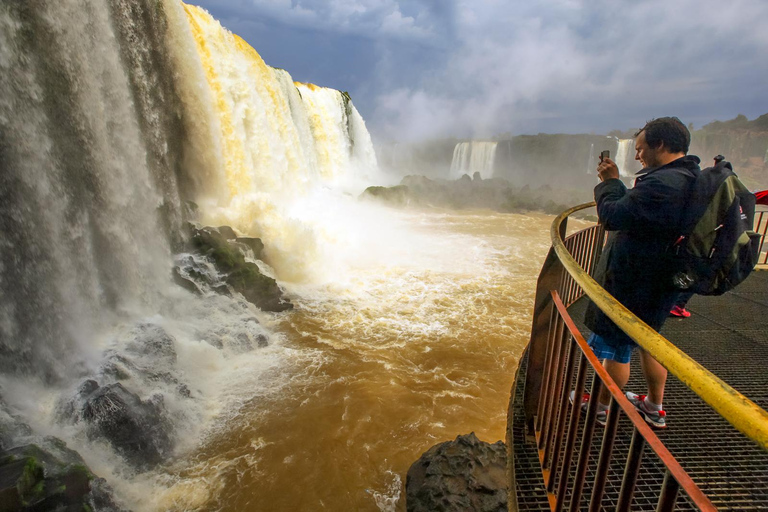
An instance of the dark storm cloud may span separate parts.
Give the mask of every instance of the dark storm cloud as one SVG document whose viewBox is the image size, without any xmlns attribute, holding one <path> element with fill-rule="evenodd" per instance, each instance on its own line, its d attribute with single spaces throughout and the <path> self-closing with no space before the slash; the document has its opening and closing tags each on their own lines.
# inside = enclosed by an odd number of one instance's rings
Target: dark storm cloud
<svg viewBox="0 0 768 512">
<path fill-rule="evenodd" d="M 295 78 L 349 91 L 375 136 L 392 139 L 444 136 L 489 136 L 497 133 L 588 132 L 640 126 L 651 117 L 672 114 L 699 125 L 717 118 L 724 119 L 743 113 L 752 118 L 768 111 L 764 89 L 768 79 L 768 2 L 761 0 L 679 0 L 675 2 L 648 0 L 631 2 L 574 0 L 538 2 L 487 0 L 420 1 L 372 0 L 222 0 L 199 2 L 227 27 L 251 42 L 269 64 L 287 69 Z"/>
</svg>

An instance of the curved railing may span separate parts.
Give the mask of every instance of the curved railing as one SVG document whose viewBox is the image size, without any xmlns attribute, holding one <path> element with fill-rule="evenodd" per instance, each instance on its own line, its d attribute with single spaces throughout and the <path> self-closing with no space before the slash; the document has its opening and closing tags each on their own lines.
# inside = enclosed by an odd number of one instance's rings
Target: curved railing
<svg viewBox="0 0 768 512">
<path fill-rule="evenodd" d="M 584 295 L 588 296 L 613 322 L 724 418 L 763 449 L 768 451 L 768 413 L 699 364 L 643 322 L 603 289 L 592 277 L 605 240 L 605 231 L 599 223 L 565 238 L 568 218 L 574 213 L 596 205 L 587 203 L 569 209 L 555 218 L 551 228 L 552 245 L 538 279 L 530 341 L 527 350 L 525 381 L 522 400 L 526 433 L 535 437 L 544 480 L 553 512 L 581 509 L 581 494 L 588 471 L 595 473 L 589 510 L 599 511 L 608 480 L 619 415 L 623 414 L 632 422 L 634 430 L 617 503 L 617 511 L 630 510 L 644 447 L 648 446 L 666 468 L 666 476 L 659 491 L 657 511 L 674 510 L 678 492 L 682 490 L 700 511 L 717 510 L 637 412 L 600 364 L 571 318 L 567 308 Z M 589 460 L 597 412 L 597 396 L 604 385 L 612 397 L 597 467 Z M 588 406 L 583 423 L 581 401 L 569 404 L 570 390 L 579 398 L 585 389 L 588 370 L 594 373 Z M 510 493 L 510 510 L 516 510 L 514 493 Z M 510 451 L 513 468 L 509 476 L 514 480 L 514 452 Z M 580 437 L 581 443 L 577 462 L 575 444 Z M 756 219 L 756 228 L 761 227 L 762 220 Z"/>
<path fill-rule="evenodd" d="M 594 206 L 594 202 L 577 206 L 562 213 L 554 220 L 551 229 L 552 244 L 564 268 L 586 294 L 613 322 L 639 345 L 706 402 L 716 411 L 736 428 L 760 445 L 763 449 L 768 450 L 768 413 L 698 363 L 637 317 L 612 296 L 606 292 L 574 258 L 566 247 L 560 233 L 566 218 L 575 212 Z"/>
</svg>

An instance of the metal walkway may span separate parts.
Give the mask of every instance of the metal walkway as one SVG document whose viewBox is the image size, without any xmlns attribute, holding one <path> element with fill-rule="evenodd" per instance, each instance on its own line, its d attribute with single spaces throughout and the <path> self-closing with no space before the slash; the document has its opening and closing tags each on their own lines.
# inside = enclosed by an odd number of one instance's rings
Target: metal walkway
<svg viewBox="0 0 768 512">
<path fill-rule="evenodd" d="M 768 454 L 736 430 L 683 384 L 670 375 L 666 388 L 664 406 L 667 413 L 668 428 L 658 436 L 719 510 L 740 511 L 768 511 Z M 685 319 L 670 317 L 661 333 L 690 356 L 764 409 L 768 409 L 768 271 L 757 271 L 734 291 L 720 297 L 694 296 L 687 306 L 693 316 Z M 515 475 L 519 511 L 550 511 L 535 444 L 525 438 L 522 408 L 522 384 L 526 361 L 522 358 L 514 401 L 513 448 L 515 452 Z M 655 510 L 664 475 L 664 468 L 655 457 L 644 457 L 634 498 L 633 510 Z M 624 470 L 623 464 L 631 439 L 632 427 L 628 420 L 622 417 L 616 438 L 615 453 L 622 456 L 614 457 L 603 503 L 603 510 L 613 511 L 618 495 L 618 485 Z M 626 389 L 640 393 L 646 390 L 636 354 L 632 363 L 632 376 Z M 578 321 L 583 318 L 584 299 L 570 308 L 571 316 Z M 682 494 L 677 503 L 678 510 L 696 510 Z M 590 469 L 583 495 L 589 496 L 595 469 Z M 600 442 L 593 442 L 590 460 L 597 461 Z M 586 511 L 588 500 L 582 500 L 582 507 Z M 599 429 L 595 435 L 603 435 Z"/>
</svg>

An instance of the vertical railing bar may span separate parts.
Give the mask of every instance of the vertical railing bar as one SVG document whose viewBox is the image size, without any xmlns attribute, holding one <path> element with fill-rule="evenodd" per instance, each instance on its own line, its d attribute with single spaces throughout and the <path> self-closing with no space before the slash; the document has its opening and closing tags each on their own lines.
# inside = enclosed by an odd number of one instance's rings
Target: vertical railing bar
<svg viewBox="0 0 768 512">
<path fill-rule="evenodd" d="M 557 382 L 560 363 L 560 358 L 563 357 L 561 345 L 562 337 L 562 332 L 565 326 L 564 322 L 558 313 L 557 318 L 556 327 L 553 340 L 553 358 L 550 372 L 549 383 L 543 415 L 543 420 L 539 445 L 539 450 L 545 447 L 551 428 L 554 393 L 555 386 Z"/>
<path fill-rule="evenodd" d="M 657 505 L 656 512 L 672 512 L 675 508 L 680 487 L 678 483 L 671 474 L 669 470 L 666 470 L 664 479 L 661 491 Z"/>
<path fill-rule="evenodd" d="M 548 427 L 546 443 L 544 449 L 544 460 L 545 468 L 550 468 L 549 462 L 555 430 L 554 426 L 557 422 L 560 402 L 556 400 L 560 397 L 563 386 L 563 381 L 565 370 L 567 351 L 568 345 L 567 341 L 570 334 L 565 328 L 561 333 L 560 340 L 560 358 L 558 361 L 557 375 L 555 383 L 555 387 L 551 390 L 551 398 L 549 414 L 547 420 Z"/>
<path fill-rule="evenodd" d="M 592 443 L 596 422 L 597 405 L 602 383 L 598 376 L 594 374 L 590 393 L 590 397 L 582 436 L 582 440 L 570 504 L 569 510 L 574 511 L 579 510 L 584 483 L 586 480 Z"/>
<path fill-rule="evenodd" d="M 573 342 L 573 346 L 577 348 L 574 355 L 578 354 L 580 356 L 578 365 L 579 369 L 577 375 L 573 401 L 567 438 L 564 457 L 558 485 L 558 493 L 555 512 L 562 512 L 565 500 L 570 474 L 570 467 L 572 461 L 577 432 L 581 411 L 581 398 L 584 392 L 587 373 L 588 362 L 585 356 L 578 347 L 577 343 Z"/>
<path fill-rule="evenodd" d="M 595 227 L 589 228 L 588 254 L 587 258 L 587 262 L 585 270 L 589 275 L 592 275 L 593 262 L 594 246 L 596 237 L 596 233 L 598 228 L 596 225 Z"/>
<path fill-rule="evenodd" d="M 539 449 L 543 448 L 548 430 L 548 417 L 550 413 L 552 389 L 556 376 L 555 369 L 558 363 L 558 359 L 560 352 L 560 344 L 559 346 L 560 337 L 559 332 L 564 326 L 564 321 L 552 304 L 555 311 L 555 324 L 551 332 L 547 343 L 551 346 L 552 356 L 549 362 L 549 368 L 547 374 L 547 391 L 543 398 L 542 419 L 541 423 L 539 444 L 538 445 Z"/>
<path fill-rule="evenodd" d="M 571 252 L 572 256 L 578 260 L 578 256 L 580 249 L 580 244 L 581 234 L 579 231 L 573 238 L 573 242 Z M 569 287 L 566 299 L 568 305 L 572 304 L 573 299 L 574 291 L 576 284 L 575 279 L 572 279 Z"/>
<path fill-rule="evenodd" d="M 633 434 L 628 455 L 621 487 L 616 508 L 616 512 L 629 512 L 639 472 L 642 461 L 642 457 L 646 442 L 644 438 L 637 428 L 634 428 Z"/>
<path fill-rule="evenodd" d="M 555 438 L 554 447 L 551 453 L 551 462 L 549 466 L 551 469 L 547 486 L 548 492 L 553 492 L 558 471 L 558 467 L 563 440 L 568 407 L 568 397 L 571 387 L 575 370 L 577 353 L 580 353 L 578 346 L 572 339 L 570 343 L 568 358 L 564 381 L 560 394 L 559 411 L 557 421 L 557 429 Z M 567 339 L 570 339 L 570 333 L 566 332 Z"/>
<path fill-rule="evenodd" d="M 620 407 L 617 401 L 612 398 L 609 408 L 607 420 L 599 457 L 597 471 L 595 476 L 589 509 L 589 512 L 599 512 L 601 508 L 604 491 L 615 439 L 619 416 Z M 597 399 L 594 405 L 597 409 Z"/>
<path fill-rule="evenodd" d="M 539 400 L 536 420 L 535 425 L 535 431 L 540 431 L 542 427 L 543 413 L 545 400 L 549 383 L 549 379 L 553 354 L 553 324 L 559 316 L 554 303 L 550 302 L 550 316 L 547 341 L 547 349 L 543 371 L 541 384 L 542 388 L 539 395 Z"/>
</svg>

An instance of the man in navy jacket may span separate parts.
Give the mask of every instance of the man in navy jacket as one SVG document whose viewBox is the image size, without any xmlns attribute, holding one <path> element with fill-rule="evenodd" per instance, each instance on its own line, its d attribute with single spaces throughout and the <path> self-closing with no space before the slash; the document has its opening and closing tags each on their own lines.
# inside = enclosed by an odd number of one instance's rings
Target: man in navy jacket
<svg viewBox="0 0 768 512">
<path fill-rule="evenodd" d="M 700 171 L 698 156 L 687 156 L 691 135 L 680 119 L 666 117 L 653 120 L 637 133 L 635 142 L 636 158 L 644 167 L 638 174 L 634 188 L 628 189 L 620 179 L 617 165 L 611 159 L 604 159 L 597 168 L 601 182 L 594 190 L 599 218 L 609 233 L 607 242 L 597 267 L 595 277 L 606 290 L 637 316 L 657 331 L 661 328 L 679 292 L 671 283 L 674 270 L 668 250 L 681 232 L 682 217 L 691 185 Z M 629 361 L 632 352 L 639 347 L 600 310 L 590 302 L 584 323 L 594 332 L 588 341 L 598 357 L 604 359 L 604 366 L 619 387 L 624 388 L 629 378 Z M 647 396 L 627 392 L 627 396 L 650 425 L 659 428 L 667 427 L 662 406 L 667 370 L 646 352 L 640 349 L 640 361 L 648 387 Z M 598 423 L 605 424 L 610 395 L 604 386 L 599 400 Z"/>
</svg>

